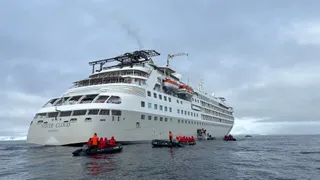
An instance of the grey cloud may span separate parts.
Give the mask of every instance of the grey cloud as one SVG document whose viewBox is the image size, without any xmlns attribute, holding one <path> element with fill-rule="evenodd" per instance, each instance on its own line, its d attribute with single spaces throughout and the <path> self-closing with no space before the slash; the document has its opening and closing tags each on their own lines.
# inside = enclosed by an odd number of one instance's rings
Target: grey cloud
<svg viewBox="0 0 320 180">
<path fill-rule="evenodd" d="M 87 61 L 114 56 L 141 48 L 156 49 L 162 54 L 156 63 L 164 65 L 167 53 L 189 52 L 189 58 L 180 57 L 171 61 L 171 65 L 183 75 L 185 81 L 189 78 L 192 85 L 196 86 L 200 78 L 204 78 L 206 91 L 213 92 L 226 97 L 235 108 L 237 117 L 270 117 L 269 121 L 275 122 L 310 121 L 319 120 L 319 114 L 314 107 L 320 105 L 317 93 L 320 86 L 316 83 L 309 87 L 294 85 L 287 82 L 274 82 L 267 77 L 279 78 L 272 75 L 276 72 L 287 71 L 298 66 L 313 67 L 319 65 L 319 44 L 299 44 L 294 36 L 288 36 L 293 29 L 294 25 L 303 22 L 316 22 L 320 14 L 317 8 L 319 1 L 309 1 L 305 3 L 298 1 L 269 1 L 263 2 L 249 1 L 245 3 L 241 2 L 213 1 L 208 0 L 197 2 L 175 1 L 161 1 L 157 2 L 141 1 L 94 1 L 90 3 L 86 1 L 37 1 L 0 1 L 0 59 L 1 63 L 0 80 L 3 91 L 20 92 L 47 98 L 58 96 L 70 86 L 72 82 L 87 77 L 91 71 Z M 8 121 L 1 115 L 1 124 L 16 126 L 22 121 L 26 127 L 33 115 Z M 15 107 L 23 108 L 20 103 L 7 98 L 5 104 L 10 104 L 5 108 L 9 110 Z M 37 108 L 42 106 L 44 102 L 38 102 L 32 107 Z M 259 83 L 266 86 L 255 87 Z"/>
</svg>

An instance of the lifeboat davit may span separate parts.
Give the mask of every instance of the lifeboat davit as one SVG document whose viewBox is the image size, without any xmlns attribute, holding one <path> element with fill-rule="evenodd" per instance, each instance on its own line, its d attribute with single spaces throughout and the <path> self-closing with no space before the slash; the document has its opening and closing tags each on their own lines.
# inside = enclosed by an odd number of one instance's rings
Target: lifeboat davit
<svg viewBox="0 0 320 180">
<path fill-rule="evenodd" d="M 183 84 L 179 86 L 179 92 L 177 93 L 180 93 L 192 95 L 194 93 L 193 89 L 189 86 L 185 84 Z"/>
<path fill-rule="evenodd" d="M 175 89 L 175 90 L 179 89 L 180 85 L 179 83 L 169 78 L 165 78 L 163 81 L 164 86 L 168 88 L 169 89 Z"/>
</svg>

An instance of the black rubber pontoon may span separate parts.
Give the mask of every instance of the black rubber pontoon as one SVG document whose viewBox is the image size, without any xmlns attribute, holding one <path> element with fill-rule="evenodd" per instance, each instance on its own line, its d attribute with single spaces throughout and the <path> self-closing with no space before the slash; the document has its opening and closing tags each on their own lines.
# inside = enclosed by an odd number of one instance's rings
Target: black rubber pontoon
<svg viewBox="0 0 320 180">
<path fill-rule="evenodd" d="M 153 147 L 184 147 L 181 143 L 175 142 L 173 140 L 172 144 L 170 141 L 166 140 L 159 140 L 155 139 L 151 141 L 153 142 L 151 143 Z"/>
<path fill-rule="evenodd" d="M 228 138 L 226 139 L 224 138 L 225 141 L 236 141 L 236 139 L 232 137 L 233 138 Z"/>
<path fill-rule="evenodd" d="M 97 149 L 90 149 L 86 147 L 79 149 L 75 150 L 72 154 L 75 156 L 88 156 L 98 154 L 108 154 L 117 153 L 121 152 L 123 148 L 121 144 L 119 144 L 113 147 L 109 147 L 101 149 L 95 148 Z"/>
</svg>

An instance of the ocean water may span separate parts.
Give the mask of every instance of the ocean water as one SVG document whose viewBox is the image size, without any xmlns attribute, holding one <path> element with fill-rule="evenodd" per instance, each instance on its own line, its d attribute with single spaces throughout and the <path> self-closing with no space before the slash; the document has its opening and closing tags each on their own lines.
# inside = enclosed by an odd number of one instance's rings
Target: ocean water
<svg viewBox="0 0 320 180">
<path fill-rule="evenodd" d="M 194 146 L 173 149 L 167 148 L 152 148 L 150 144 L 129 145 L 125 146 L 122 153 L 105 155 L 98 155 L 91 157 L 73 157 L 71 153 L 78 147 L 47 147 L 31 145 L 27 145 L 24 141 L 8 142 L 0 142 L 0 179 L 45 179 L 47 180 L 52 179 L 56 180 L 61 179 L 89 179 L 150 180 L 167 179 L 182 180 L 186 179 L 195 180 L 212 180 L 217 179 L 226 180 L 230 179 L 235 180 L 247 179 L 259 180 L 276 179 L 280 180 L 291 179 L 303 180 L 305 179 L 320 180 L 320 136 L 253 136 L 252 138 L 236 137 L 238 141 L 234 142 L 227 142 L 218 140 L 210 141 L 200 141 Z"/>
</svg>

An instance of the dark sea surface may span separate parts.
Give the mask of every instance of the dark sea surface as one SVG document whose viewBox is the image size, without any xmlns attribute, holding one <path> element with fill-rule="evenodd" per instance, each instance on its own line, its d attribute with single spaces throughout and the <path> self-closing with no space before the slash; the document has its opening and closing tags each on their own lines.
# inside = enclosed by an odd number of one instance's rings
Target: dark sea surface
<svg viewBox="0 0 320 180">
<path fill-rule="evenodd" d="M 232 179 L 238 180 L 243 179 L 263 180 L 270 179 L 297 179 L 301 180 L 306 179 L 320 180 L 320 136 L 254 136 L 250 139 L 243 136 L 236 136 L 238 141 L 234 142 L 227 142 L 219 140 L 209 141 L 199 141 L 196 145 L 178 149 L 162 148 L 152 148 L 150 144 L 129 145 L 125 146 L 122 153 L 105 155 L 99 155 L 91 157 L 73 157 L 71 153 L 78 147 L 46 147 L 31 145 L 27 145 L 24 141 L 8 142 L 0 142 L 0 179 L 43 179 L 47 180 L 52 179 L 115 179 L 124 180 L 128 179 L 133 180 L 183 179 L 200 180 L 204 179 L 209 180 L 219 179 L 223 180 Z"/>
</svg>

